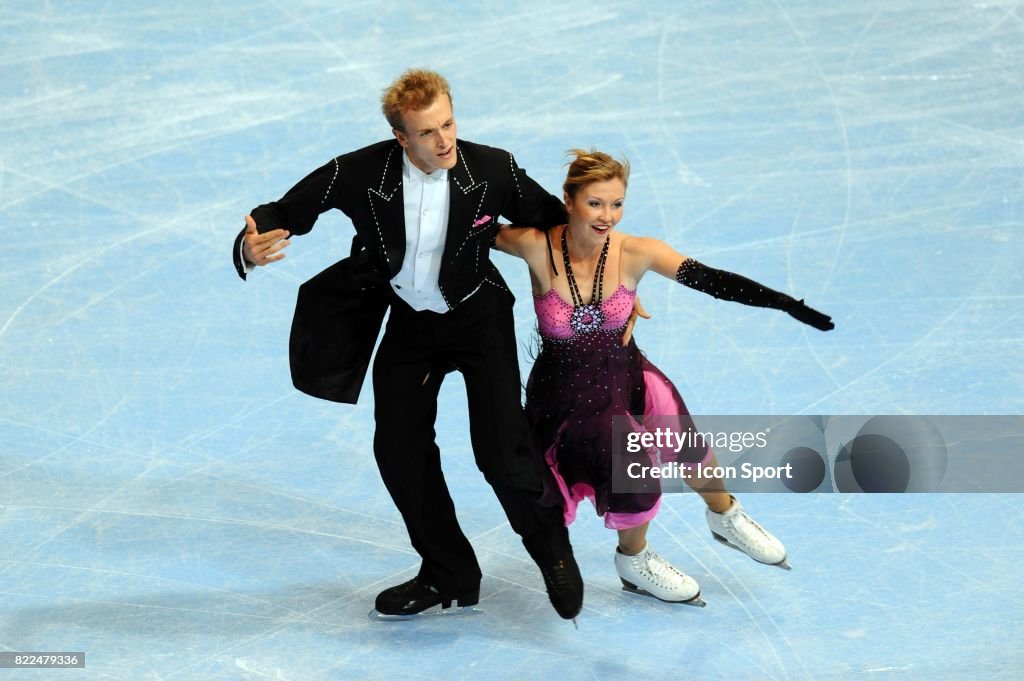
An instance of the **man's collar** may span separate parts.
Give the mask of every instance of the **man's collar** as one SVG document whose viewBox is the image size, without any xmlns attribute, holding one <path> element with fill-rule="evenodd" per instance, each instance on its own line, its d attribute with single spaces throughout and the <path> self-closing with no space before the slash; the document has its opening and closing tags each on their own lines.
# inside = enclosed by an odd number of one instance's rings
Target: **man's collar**
<svg viewBox="0 0 1024 681">
<path fill-rule="evenodd" d="M 447 180 L 447 169 L 438 169 L 429 174 L 424 172 L 413 164 L 410 159 L 407 152 L 403 149 L 402 157 L 403 167 L 403 179 L 408 181 L 429 182 L 442 182 Z"/>
</svg>

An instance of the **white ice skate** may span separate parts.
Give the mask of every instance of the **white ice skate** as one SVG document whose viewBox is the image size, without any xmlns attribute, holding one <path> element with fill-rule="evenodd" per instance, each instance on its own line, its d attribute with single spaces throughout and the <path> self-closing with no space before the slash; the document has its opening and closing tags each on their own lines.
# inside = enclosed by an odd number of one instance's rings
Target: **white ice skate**
<svg viewBox="0 0 1024 681">
<path fill-rule="evenodd" d="M 675 602 L 702 607 L 707 605 L 700 596 L 699 586 L 695 580 L 680 571 L 656 554 L 648 545 L 637 555 L 628 555 L 617 550 L 615 556 L 615 565 L 625 590 L 637 593 L 645 593 L 666 602 Z"/>
<path fill-rule="evenodd" d="M 732 498 L 733 506 L 723 513 L 716 513 L 707 508 L 706 517 L 710 530 L 716 540 L 732 548 L 742 551 L 756 561 L 780 567 L 787 570 L 791 569 L 787 562 L 786 551 L 783 544 L 748 515 L 737 499 Z"/>
</svg>

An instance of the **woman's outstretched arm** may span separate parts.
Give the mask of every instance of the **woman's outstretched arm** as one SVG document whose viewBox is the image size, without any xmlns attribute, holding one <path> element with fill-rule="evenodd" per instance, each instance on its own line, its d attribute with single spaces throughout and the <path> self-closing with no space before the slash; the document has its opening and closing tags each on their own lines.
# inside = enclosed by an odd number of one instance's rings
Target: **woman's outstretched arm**
<svg viewBox="0 0 1024 681">
<path fill-rule="evenodd" d="M 817 329 L 824 331 L 833 329 L 834 325 L 830 317 L 807 306 L 802 299 L 798 300 L 786 294 L 772 289 L 741 275 L 709 267 L 676 251 L 670 246 L 656 239 L 635 237 L 624 243 L 624 250 L 628 255 L 630 264 L 638 278 L 645 272 L 649 270 L 722 300 L 728 300 L 748 305 L 778 309 L 786 312 L 796 319 Z"/>
</svg>

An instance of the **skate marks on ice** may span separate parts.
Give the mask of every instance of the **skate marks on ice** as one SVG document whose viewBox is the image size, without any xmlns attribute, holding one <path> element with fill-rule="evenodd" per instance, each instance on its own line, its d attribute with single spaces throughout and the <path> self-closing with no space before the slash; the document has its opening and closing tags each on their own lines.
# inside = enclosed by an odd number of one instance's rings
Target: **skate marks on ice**
<svg viewBox="0 0 1024 681">
<path fill-rule="evenodd" d="M 534 178 L 558 194 L 565 148 L 594 146 L 627 156 L 635 168 L 624 229 L 662 238 L 686 253 L 805 297 L 837 318 L 837 331 L 826 340 L 794 329 L 785 317 L 701 298 L 670 283 L 644 280 L 645 302 L 655 317 L 637 330 L 640 345 L 678 385 L 692 410 L 707 413 L 1021 413 L 1021 227 L 1019 95 L 1024 64 L 1020 1 L 925 7 L 869 2 L 841 8 L 808 2 L 607 4 L 587 12 L 529 2 L 512 10 L 485 2 L 451 11 L 444 31 L 423 32 L 421 11 L 410 5 L 256 3 L 242 13 L 211 3 L 168 9 L 61 2 L 3 14 L 5 99 L 0 210 L 12 236 L 0 277 L 0 531 L 11 552 L 0 561 L 6 615 L 0 631 L 7 650 L 80 639 L 96 678 L 339 678 L 625 678 L 679 674 L 710 679 L 962 678 L 968 672 L 999 680 L 1021 670 L 1019 610 L 1009 602 L 1024 544 L 1021 502 L 1013 496 L 825 498 L 817 495 L 750 500 L 791 551 L 795 571 L 771 570 L 709 541 L 696 498 L 670 498 L 652 532 L 656 547 L 700 581 L 708 608 L 686 608 L 623 592 L 611 562 L 609 532 L 594 519 L 578 519 L 572 530 L 588 593 L 577 633 L 552 612 L 540 580 L 471 460 L 461 402 L 444 396 L 437 428 L 457 509 L 483 565 L 482 616 L 446 617 L 382 626 L 365 617 L 377 592 L 410 577 L 417 567 L 372 462 L 372 410 L 319 405 L 291 391 L 285 342 L 295 286 L 347 251 L 351 233 L 343 219 L 327 217 L 280 267 L 237 282 L 226 250 L 245 213 L 333 155 L 386 136 L 378 110 L 379 87 L 407 65 L 435 66 L 451 79 L 464 137 L 512 150 Z M 517 327 L 530 333 L 529 280 L 520 262 L 497 262 L 518 298 Z M 934 625 L 957 620 L 973 638 Z"/>
</svg>

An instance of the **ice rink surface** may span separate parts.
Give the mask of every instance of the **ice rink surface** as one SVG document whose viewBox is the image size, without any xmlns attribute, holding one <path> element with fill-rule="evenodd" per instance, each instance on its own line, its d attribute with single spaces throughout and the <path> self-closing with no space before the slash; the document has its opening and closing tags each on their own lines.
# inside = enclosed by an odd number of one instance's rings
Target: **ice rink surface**
<svg viewBox="0 0 1024 681">
<path fill-rule="evenodd" d="M 585 506 L 571 531 L 588 592 L 578 630 L 554 616 L 534 568 L 471 459 L 462 380 L 453 373 L 442 391 L 438 439 L 461 520 L 485 570 L 480 616 L 384 624 L 367 620 L 376 591 L 414 576 L 418 562 L 372 461 L 372 390 L 354 407 L 313 400 L 291 388 L 286 340 L 297 285 L 346 253 L 352 229 L 342 214 L 325 215 L 311 235 L 295 240 L 284 261 L 239 281 L 229 251 L 244 215 L 332 157 L 390 135 L 378 108 L 379 91 L 408 66 L 434 67 L 451 79 L 461 138 L 508 148 L 536 180 L 557 193 L 567 148 L 592 146 L 628 157 L 634 167 L 622 230 L 664 238 L 685 253 L 791 293 L 835 317 L 837 330 L 821 335 L 780 313 L 721 302 L 664 280 L 645 279 L 640 292 L 653 317 L 637 330 L 638 341 L 699 414 L 1024 414 L 1024 2 L 840 2 L 450 3 L 9 2 L 0 7 L 0 220 L 6 235 L 0 277 L 0 651 L 86 651 L 86 670 L 0 672 L 2 679 L 669 679 L 867 680 L 1022 679 L 1024 498 L 1011 494 L 758 494 L 743 501 L 789 547 L 792 573 L 760 565 L 711 541 L 696 495 L 670 495 L 651 531 L 651 546 L 701 582 L 707 609 L 675 606 L 621 592 L 612 561 L 615 538 Z M 534 324 L 525 266 L 501 255 L 495 259 L 516 294 L 522 348 L 530 347 Z"/>
</svg>

